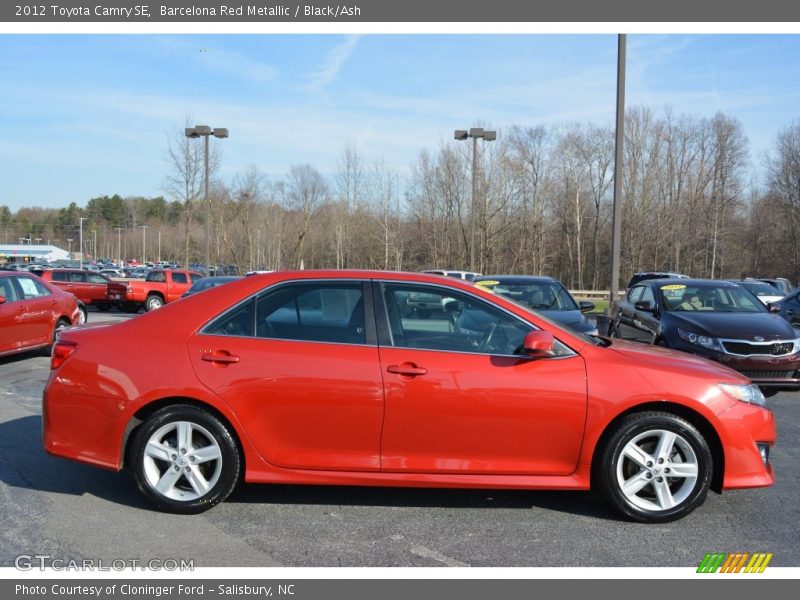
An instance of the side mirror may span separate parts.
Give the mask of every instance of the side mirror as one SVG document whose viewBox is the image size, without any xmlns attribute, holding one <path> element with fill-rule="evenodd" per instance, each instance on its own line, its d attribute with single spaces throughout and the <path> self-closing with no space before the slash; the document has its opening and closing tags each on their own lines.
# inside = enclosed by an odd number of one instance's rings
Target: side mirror
<svg viewBox="0 0 800 600">
<path fill-rule="evenodd" d="M 4 296 L 0 295 L 0 305 L 6 303 L 6 298 Z"/>
<path fill-rule="evenodd" d="M 449 313 L 458 313 L 460 310 L 460 303 L 456 299 L 450 298 L 443 298 L 441 302 L 442 302 L 442 307 L 444 312 Z"/>
<path fill-rule="evenodd" d="M 779 304 L 775 303 L 768 303 L 767 306 L 769 312 L 772 313 L 777 313 L 781 311 L 781 307 Z"/>
<path fill-rule="evenodd" d="M 653 304 L 649 301 L 641 301 L 635 303 L 635 309 L 638 310 L 651 313 L 654 312 L 654 308 Z"/>
<path fill-rule="evenodd" d="M 580 302 L 579 303 L 579 308 L 582 313 L 590 312 L 595 309 L 595 305 L 593 302 L 587 301 L 582 301 Z"/>
<path fill-rule="evenodd" d="M 523 349 L 525 353 L 530 356 L 547 356 L 553 351 L 554 343 L 554 338 L 551 333 L 543 330 L 536 330 L 528 332 L 525 337 L 523 343 Z"/>
</svg>

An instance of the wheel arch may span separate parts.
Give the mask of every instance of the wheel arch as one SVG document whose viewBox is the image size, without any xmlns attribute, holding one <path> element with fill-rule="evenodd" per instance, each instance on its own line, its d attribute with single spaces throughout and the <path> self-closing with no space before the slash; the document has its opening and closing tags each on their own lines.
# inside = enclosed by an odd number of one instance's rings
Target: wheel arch
<svg viewBox="0 0 800 600">
<path fill-rule="evenodd" d="M 128 421 L 122 435 L 119 458 L 120 462 L 119 466 L 120 470 L 129 464 L 130 443 L 136 431 L 152 414 L 165 407 L 177 405 L 189 405 L 206 411 L 218 418 L 229 430 L 237 446 L 242 463 L 242 468 L 241 472 L 243 477 L 246 466 L 246 455 L 238 429 L 226 415 L 215 406 L 207 402 L 184 396 L 173 396 L 151 401 L 137 410 Z"/>
<path fill-rule="evenodd" d="M 705 416 L 691 408 L 678 403 L 666 401 L 653 401 L 633 406 L 618 415 L 605 426 L 595 445 L 592 456 L 592 487 L 594 487 L 595 475 L 598 458 L 608 439 L 620 421 L 629 416 L 636 413 L 654 411 L 671 413 L 686 420 L 699 430 L 706 440 L 712 453 L 713 461 L 713 471 L 710 489 L 718 493 L 722 492 L 725 469 L 725 457 L 721 439 L 713 425 Z"/>
</svg>

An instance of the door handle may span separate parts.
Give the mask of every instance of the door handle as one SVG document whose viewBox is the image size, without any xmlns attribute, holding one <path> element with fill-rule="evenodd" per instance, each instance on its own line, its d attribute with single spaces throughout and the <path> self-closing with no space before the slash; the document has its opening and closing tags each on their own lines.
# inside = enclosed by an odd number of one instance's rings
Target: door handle
<svg viewBox="0 0 800 600">
<path fill-rule="evenodd" d="M 221 353 L 213 353 L 207 352 L 202 354 L 201 358 L 203 361 L 221 364 L 229 364 L 238 363 L 241 359 L 237 356 L 231 355 L 227 352 Z"/>
<path fill-rule="evenodd" d="M 427 374 L 427 368 L 419 367 L 412 363 L 407 362 L 399 365 L 390 365 L 386 368 L 388 372 L 407 376 L 418 376 Z"/>
</svg>

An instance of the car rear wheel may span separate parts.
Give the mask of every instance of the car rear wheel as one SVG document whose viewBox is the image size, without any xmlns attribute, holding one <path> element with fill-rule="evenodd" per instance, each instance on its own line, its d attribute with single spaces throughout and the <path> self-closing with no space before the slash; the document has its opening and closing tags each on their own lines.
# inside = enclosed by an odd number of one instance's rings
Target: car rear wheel
<svg viewBox="0 0 800 600">
<path fill-rule="evenodd" d="M 176 405 L 157 410 L 137 431 L 131 449 L 131 459 L 134 478 L 138 488 L 148 500 L 163 510 L 176 513 L 193 514 L 205 511 L 229 497 L 239 481 L 242 466 L 239 450 L 231 432 L 226 425 L 208 411 L 190 405 Z"/>
<path fill-rule="evenodd" d="M 51 338 L 51 343 L 43 348 L 43 354 L 49 356 L 52 350 L 52 346 L 54 345 L 58 338 L 60 332 L 71 325 L 70 321 L 66 318 L 62 317 L 63 318 L 59 318 L 54 327 L 53 332 Z"/>
<path fill-rule="evenodd" d="M 641 412 L 626 417 L 611 431 L 596 463 L 595 480 L 611 504 L 629 518 L 642 522 L 667 522 L 681 518 L 702 504 L 710 486 L 713 470 L 713 458 L 707 442 L 701 433 L 689 422 L 671 413 L 663 412 Z"/>
<path fill-rule="evenodd" d="M 147 312 L 161 308 L 164 304 L 164 300 L 159 296 L 154 294 L 149 296 L 148 296 L 145 302 L 145 309 Z"/>
<path fill-rule="evenodd" d="M 81 325 L 87 323 L 88 319 L 88 315 L 87 310 L 82 304 L 79 308 L 79 314 L 75 325 Z"/>
</svg>

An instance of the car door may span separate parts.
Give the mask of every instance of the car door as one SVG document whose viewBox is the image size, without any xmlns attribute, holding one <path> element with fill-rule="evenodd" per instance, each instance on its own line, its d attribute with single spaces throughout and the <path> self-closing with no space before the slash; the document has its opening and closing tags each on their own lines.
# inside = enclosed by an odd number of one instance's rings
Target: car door
<svg viewBox="0 0 800 600">
<path fill-rule="evenodd" d="M 174 301 L 181 297 L 189 288 L 191 284 L 186 273 L 180 272 L 170 272 L 171 282 L 168 288 L 168 302 Z"/>
<path fill-rule="evenodd" d="M 635 311 L 635 303 L 639 301 L 644 290 L 644 286 L 638 285 L 631 288 L 625 298 L 619 302 L 618 314 L 617 335 L 623 339 L 636 339 L 638 334 L 634 325 Z"/>
<path fill-rule="evenodd" d="M 652 286 L 645 285 L 637 303 L 641 304 L 648 303 L 653 309 L 649 311 L 634 306 L 630 325 L 631 339 L 638 341 L 649 343 L 654 343 L 659 331 L 660 322 L 658 317 L 659 313 L 659 306 Z"/>
<path fill-rule="evenodd" d="M 585 423 L 587 396 L 585 364 L 581 356 L 558 342 L 558 358 L 533 359 L 519 354 L 525 334 L 533 328 L 530 324 L 474 296 L 442 286 L 396 282 L 376 283 L 380 356 L 385 392 L 385 414 L 381 444 L 382 471 L 466 474 L 521 474 L 562 475 L 572 473 L 576 467 Z M 413 293 L 437 296 L 444 313 L 426 318 L 401 312 L 402 299 Z"/>
<path fill-rule="evenodd" d="M 383 418 L 383 389 L 371 302 L 368 282 L 334 280 L 291 283 L 270 288 L 223 313 L 189 341 L 189 353 L 198 379 L 233 408 L 261 456 L 274 465 L 290 468 L 365 471 L 377 471 L 380 466 L 380 435 Z"/>
<path fill-rule="evenodd" d="M 87 305 L 91 303 L 91 287 L 87 279 L 87 272 L 83 271 L 69 271 L 67 274 L 68 280 L 66 284 L 62 289 L 72 294 L 79 300 L 83 302 Z"/>
<path fill-rule="evenodd" d="M 22 333 L 24 305 L 20 300 L 20 295 L 12 277 L 0 277 L 0 295 L 4 300 L 0 305 L 0 354 L 12 351 L 19 347 Z"/>
<path fill-rule="evenodd" d="M 31 347 L 49 342 L 55 325 L 56 299 L 43 283 L 36 278 L 28 275 L 18 275 L 10 278 L 16 282 L 20 300 L 20 312 L 19 316 L 20 322 L 19 339 L 22 347 Z"/>
<path fill-rule="evenodd" d="M 90 299 L 90 303 L 95 305 L 100 304 L 105 304 L 108 300 L 108 287 L 109 279 L 102 274 L 90 272 L 86 274 L 87 282 L 87 293 Z"/>
</svg>

